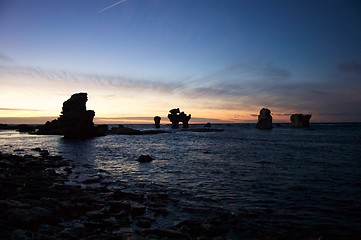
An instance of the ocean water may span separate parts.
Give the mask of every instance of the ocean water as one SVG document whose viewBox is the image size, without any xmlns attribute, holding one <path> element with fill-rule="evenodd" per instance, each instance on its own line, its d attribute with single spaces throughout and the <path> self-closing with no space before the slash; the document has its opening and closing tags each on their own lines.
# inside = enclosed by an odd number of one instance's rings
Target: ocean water
<svg viewBox="0 0 361 240">
<path fill-rule="evenodd" d="M 0 131 L 0 151 L 18 154 L 36 154 L 30 149 L 37 147 L 48 149 L 51 154 L 63 156 L 74 161 L 85 170 L 83 174 L 90 174 L 91 171 L 100 172 L 110 179 L 110 186 L 137 192 L 163 192 L 168 194 L 171 199 L 177 199 L 177 203 L 168 205 L 171 214 L 158 221 L 160 227 L 172 226 L 185 219 L 201 220 L 207 218 L 233 218 L 240 222 L 238 231 L 232 231 L 233 237 L 244 235 L 262 239 L 266 236 L 310 236 L 316 239 L 344 239 L 361 237 L 361 124 L 311 124 L 311 130 L 293 129 L 287 123 L 268 131 L 255 129 L 254 124 L 233 124 L 231 125 L 214 125 L 213 128 L 223 128 L 224 132 L 197 132 L 174 130 L 165 125 L 160 129 L 172 131 L 171 133 L 135 136 L 113 135 L 80 141 L 68 140 L 58 136 L 41 136 L 22 134 L 12 131 Z M 150 163 L 140 164 L 135 160 L 142 154 L 147 154 L 156 159 Z M 136 130 L 152 129 L 152 125 L 128 125 Z M 191 128 L 201 127 L 192 124 Z"/>
</svg>

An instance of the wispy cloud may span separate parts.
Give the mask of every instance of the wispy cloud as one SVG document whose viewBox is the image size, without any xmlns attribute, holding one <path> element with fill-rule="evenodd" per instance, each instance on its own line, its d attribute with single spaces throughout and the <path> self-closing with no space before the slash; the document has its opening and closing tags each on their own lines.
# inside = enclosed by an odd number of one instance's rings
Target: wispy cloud
<svg viewBox="0 0 361 240">
<path fill-rule="evenodd" d="M 63 83 L 72 84 L 77 83 L 89 85 L 94 85 L 100 87 L 107 87 L 123 89 L 146 90 L 153 91 L 157 91 L 171 93 L 176 89 L 181 87 L 182 83 L 178 82 L 167 82 L 159 80 L 141 79 L 132 78 L 124 76 L 116 75 L 90 74 L 86 74 L 68 71 L 60 70 L 45 69 L 40 67 L 35 67 L 15 65 L 16 66 L 0 66 L 0 74 L 8 74 L 21 77 L 26 76 L 27 78 L 42 79 L 46 79 L 46 81 L 56 83 Z M 111 94 L 106 97 L 111 97 L 114 95 Z"/>
<path fill-rule="evenodd" d="M 0 52 L 0 63 L 14 63 L 15 61 L 10 57 Z"/>
<path fill-rule="evenodd" d="M 340 63 L 338 66 L 338 69 L 344 72 L 348 72 L 361 74 L 361 61 L 359 60 L 354 60 L 352 61 Z"/>
<path fill-rule="evenodd" d="M 294 81 L 292 72 L 287 69 L 271 64 L 260 63 L 260 65 L 232 65 L 202 76 L 196 74 L 190 78 L 184 78 L 184 80 L 170 81 L 166 79 L 140 79 L 118 75 L 88 74 L 58 70 L 52 70 L 36 67 L 29 67 L 14 65 L 0 67 L 0 74 L 8 74 L 21 77 L 21 81 L 29 81 L 30 85 L 39 84 L 54 83 L 58 86 L 77 84 L 87 87 L 110 90 L 102 92 L 99 96 L 110 101 L 117 100 L 121 96 L 128 93 L 130 98 L 142 99 L 144 96 L 144 101 L 153 101 L 147 93 L 151 93 L 156 106 L 160 101 L 168 105 L 182 101 L 190 107 L 201 109 L 240 111 L 252 111 L 248 113 L 257 115 L 256 109 L 267 107 L 278 117 L 284 117 L 283 113 L 288 114 L 300 112 L 313 114 L 328 111 L 333 116 L 338 113 L 346 112 L 361 116 L 361 97 L 359 93 L 361 89 L 361 81 L 339 81 L 337 76 L 334 81 L 302 81 Z M 354 63 L 342 65 L 340 75 L 349 75 L 348 71 L 358 72 L 359 64 Z M 41 83 L 37 83 L 38 79 L 47 79 Z M 6 79 L 0 77 L 0 83 Z M 143 119 L 135 117 L 134 121 Z M 149 121 L 149 118 L 143 120 Z"/>
<path fill-rule="evenodd" d="M 122 0 L 120 1 L 115 3 L 109 6 L 102 9 L 103 10 L 98 11 L 98 14 L 107 10 L 117 5 L 125 2 L 127 0 Z"/>
<path fill-rule="evenodd" d="M 15 108 L 0 108 L 0 111 L 40 111 L 42 110 L 34 109 L 29 109 Z"/>
</svg>

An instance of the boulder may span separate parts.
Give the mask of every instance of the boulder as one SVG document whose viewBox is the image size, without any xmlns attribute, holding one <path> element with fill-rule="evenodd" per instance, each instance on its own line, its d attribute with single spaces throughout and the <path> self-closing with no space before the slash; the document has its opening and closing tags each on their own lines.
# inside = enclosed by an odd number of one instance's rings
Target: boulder
<svg viewBox="0 0 361 240">
<path fill-rule="evenodd" d="M 266 108 L 262 108 L 260 111 L 260 114 L 258 116 L 258 121 L 256 127 L 256 128 L 260 129 L 269 130 L 267 129 L 272 129 L 272 119 L 271 112 L 270 110 Z"/>
<path fill-rule="evenodd" d="M 145 163 L 150 162 L 153 160 L 154 160 L 151 156 L 147 155 L 143 155 L 139 156 L 139 157 L 137 161 L 141 163 Z"/>
<path fill-rule="evenodd" d="M 188 123 L 191 118 L 191 114 L 187 115 L 183 112 L 180 112 L 179 108 L 178 108 L 168 111 L 171 113 L 167 115 L 172 124 L 172 128 L 179 128 L 179 122 L 182 122 L 183 126 L 183 128 L 187 128 L 189 127 Z"/>
<path fill-rule="evenodd" d="M 293 114 L 290 116 L 290 120 L 291 122 L 293 127 L 296 128 L 307 128 L 309 127 L 309 123 L 310 119 L 312 116 L 311 114 L 305 114 L 307 115 L 301 114 Z"/>
</svg>

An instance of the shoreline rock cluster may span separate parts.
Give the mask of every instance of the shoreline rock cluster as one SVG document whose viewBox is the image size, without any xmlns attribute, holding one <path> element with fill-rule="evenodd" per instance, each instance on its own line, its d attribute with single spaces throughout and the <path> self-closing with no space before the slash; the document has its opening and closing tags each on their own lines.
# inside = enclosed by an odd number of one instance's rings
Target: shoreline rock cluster
<svg viewBox="0 0 361 240">
<path fill-rule="evenodd" d="M 178 199 L 171 199 L 167 193 L 159 191 L 146 193 L 128 192 L 114 188 L 108 187 L 109 183 L 101 175 L 82 180 L 80 185 L 73 185 L 68 183 L 69 178 L 76 171 L 76 166 L 73 161 L 65 160 L 60 156 L 51 156 L 47 150 L 36 148 L 33 152 L 38 152 L 39 156 L 28 155 L 22 156 L 0 153 L 0 187 L 1 191 L 0 200 L 0 236 L 4 239 L 193 239 L 201 237 L 210 238 L 221 236 L 228 233 L 228 229 L 220 220 L 210 219 L 203 219 L 205 221 L 183 220 L 168 228 L 159 227 L 158 220 L 172 214 L 167 206 L 177 204 Z"/>
</svg>

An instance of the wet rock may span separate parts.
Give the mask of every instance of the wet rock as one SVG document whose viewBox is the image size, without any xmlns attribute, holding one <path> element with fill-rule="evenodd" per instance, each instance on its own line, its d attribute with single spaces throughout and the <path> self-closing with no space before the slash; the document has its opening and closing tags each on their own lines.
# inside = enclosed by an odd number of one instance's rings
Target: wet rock
<svg viewBox="0 0 361 240">
<path fill-rule="evenodd" d="M 291 122 L 293 127 L 296 128 L 307 128 L 309 127 L 309 123 L 310 119 L 312 116 L 311 114 L 305 114 L 307 115 L 299 114 L 293 114 L 290 116 L 290 120 Z"/>
<path fill-rule="evenodd" d="M 10 237 L 10 239 L 23 240 L 28 240 L 33 239 L 33 234 L 29 231 L 28 231 L 21 229 L 15 229 L 17 230 L 13 231 Z"/>
<path fill-rule="evenodd" d="M 271 112 L 270 110 L 266 108 L 262 108 L 260 111 L 260 114 L 258 116 L 258 121 L 256 127 L 256 128 L 261 129 L 267 130 L 272 129 L 272 119 Z"/>
<path fill-rule="evenodd" d="M 144 215 L 146 211 L 146 209 L 145 205 L 134 203 L 131 206 L 130 213 L 133 217 L 138 216 Z"/>
<path fill-rule="evenodd" d="M 141 163 L 146 163 L 150 162 L 154 160 L 151 156 L 147 155 L 142 155 L 138 157 L 137 161 Z"/>
<path fill-rule="evenodd" d="M 49 156 L 50 154 L 48 150 L 43 150 L 39 151 L 40 155 L 44 157 L 45 156 Z"/>
<path fill-rule="evenodd" d="M 100 183 L 100 182 L 102 178 L 101 176 L 91 176 L 93 177 L 89 177 L 87 178 L 82 180 L 81 183 L 86 184 L 91 184 Z"/>
<path fill-rule="evenodd" d="M 190 239 L 188 236 L 180 232 L 174 230 L 166 229 L 143 229 L 141 232 L 142 235 L 147 236 L 153 237 L 153 235 L 156 240 L 158 238 L 163 239 Z"/>
<path fill-rule="evenodd" d="M 143 228 L 150 228 L 152 224 L 152 220 L 148 218 L 144 218 L 145 217 L 141 218 L 138 218 L 136 221 L 136 226 Z"/>
</svg>

